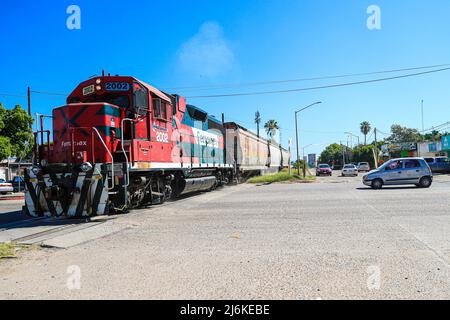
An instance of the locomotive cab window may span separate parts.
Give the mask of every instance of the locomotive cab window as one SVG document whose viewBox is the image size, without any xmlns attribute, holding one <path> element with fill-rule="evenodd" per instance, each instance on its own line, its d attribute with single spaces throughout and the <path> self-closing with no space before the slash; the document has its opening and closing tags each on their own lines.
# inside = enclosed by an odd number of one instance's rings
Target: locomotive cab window
<svg viewBox="0 0 450 320">
<path fill-rule="evenodd" d="M 149 106 L 148 95 L 147 90 L 140 85 L 136 83 L 134 85 L 134 107 L 137 114 L 142 115 L 146 115 L 149 110 Z"/>
<path fill-rule="evenodd" d="M 169 121 L 168 110 L 167 110 L 169 105 L 168 104 L 167 102 L 162 100 L 158 98 L 154 98 L 156 99 L 153 99 L 153 114 L 154 118 L 159 119 L 157 120 Z"/>
</svg>

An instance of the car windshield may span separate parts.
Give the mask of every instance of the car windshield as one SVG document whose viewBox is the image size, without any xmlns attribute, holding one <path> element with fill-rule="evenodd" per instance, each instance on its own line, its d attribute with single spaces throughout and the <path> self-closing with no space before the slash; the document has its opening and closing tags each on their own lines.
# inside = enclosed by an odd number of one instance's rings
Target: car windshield
<svg viewBox="0 0 450 320">
<path fill-rule="evenodd" d="M 321 169 L 325 169 L 329 168 L 329 165 L 319 165 L 320 170 Z"/>
<path fill-rule="evenodd" d="M 356 167 L 353 165 L 347 165 L 343 168 L 348 169 L 352 169 Z"/>
</svg>

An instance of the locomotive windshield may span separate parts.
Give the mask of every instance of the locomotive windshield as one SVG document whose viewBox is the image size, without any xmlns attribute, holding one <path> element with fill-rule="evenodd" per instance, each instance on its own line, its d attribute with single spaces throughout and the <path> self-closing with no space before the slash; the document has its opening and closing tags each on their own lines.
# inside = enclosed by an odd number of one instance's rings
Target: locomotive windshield
<svg viewBox="0 0 450 320">
<path fill-rule="evenodd" d="M 83 102 L 87 103 L 100 102 L 106 103 L 118 106 L 122 108 L 129 108 L 130 106 L 129 96 L 125 94 L 104 94 L 102 95 L 94 95 L 80 99 L 77 97 L 71 99 L 69 103 L 76 103 Z"/>
</svg>

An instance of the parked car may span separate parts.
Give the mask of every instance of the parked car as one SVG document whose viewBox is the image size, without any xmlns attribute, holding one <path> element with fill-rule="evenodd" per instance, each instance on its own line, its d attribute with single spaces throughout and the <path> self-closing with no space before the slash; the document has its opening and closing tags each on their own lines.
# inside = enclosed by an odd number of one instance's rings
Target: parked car
<svg viewBox="0 0 450 320">
<path fill-rule="evenodd" d="M 426 163 L 427 162 L 433 173 L 450 173 L 450 159 L 447 157 L 429 157 L 425 158 Z"/>
<path fill-rule="evenodd" d="M 12 184 L 7 182 L 3 179 L 0 179 L 0 194 L 5 195 L 8 193 L 12 193 L 14 190 Z"/>
<path fill-rule="evenodd" d="M 393 159 L 385 163 L 376 170 L 370 172 L 363 177 L 363 182 L 365 185 L 370 186 L 374 189 L 380 189 L 385 185 L 405 185 L 412 184 L 424 188 L 428 188 L 432 185 L 433 179 L 432 171 L 426 161 L 422 158 L 400 158 L 398 159 Z"/>
<path fill-rule="evenodd" d="M 357 167 L 359 172 L 369 172 L 370 170 L 370 166 L 368 162 L 359 162 Z"/>
<path fill-rule="evenodd" d="M 26 188 L 26 185 L 22 177 L 20 177 L 16 176 L 16 178 L 15 176 L 11 182 L 13 186 L 14 191 L 15 193 L 20 192 L 24 192 Z"/>
<path fill-rule="evenodd" d="M 332 171 L 331 167 L 327 164 L 319 164 L 318 168 L 317 166 L 316 176 L 317 176 L 325 175 L 332 176 Z"/>
<path fill-rule="evenodd" d="M 353 164 L 348 164 L 344 166 L 342 170 L 342 176 L 358 176 L 358 168 Z"/>
</svg>

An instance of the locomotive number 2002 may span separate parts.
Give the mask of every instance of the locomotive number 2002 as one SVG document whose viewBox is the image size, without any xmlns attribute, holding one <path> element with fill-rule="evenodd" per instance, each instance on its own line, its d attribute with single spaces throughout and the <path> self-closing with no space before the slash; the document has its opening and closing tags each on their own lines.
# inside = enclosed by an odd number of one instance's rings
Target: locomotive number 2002
<svg viewBox="0 0 450 320">
<path fill-rule="evenodd" d="M 168 143 L 169 141 L 169 137 L 168 133 L 162 132 L 157 132 L 156 135 L 156 140 L 157 142 Z"/>
</svg>

